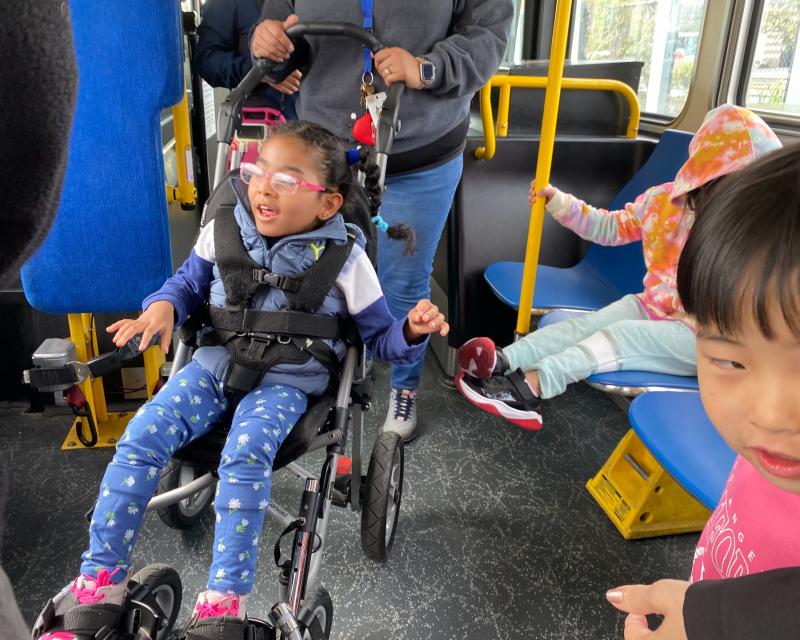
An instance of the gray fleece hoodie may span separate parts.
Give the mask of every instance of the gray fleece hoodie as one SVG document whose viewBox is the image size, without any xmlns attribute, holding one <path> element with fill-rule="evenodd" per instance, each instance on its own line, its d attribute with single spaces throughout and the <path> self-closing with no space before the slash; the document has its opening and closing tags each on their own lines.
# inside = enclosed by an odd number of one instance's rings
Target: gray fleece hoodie
<svg viewBox="0 0 800 640">
<path fill-rule="evenodd" d="M 467 117 L 471 97 L 497 70 L 506 47 L 508 31 L 513 15 L 513 0 L 374 0 L 374 33 L 385 45 L 402 47 L 414 55 L 430 59 L 436 66 L 436 77 L 431 90 L 407 90 L 402 98 L 400 116 L 402 126 L 393 146 L 393 154 L 419 149 L 440 138 L 463 123 Z M 363 64 L 362 46 L 348 38 L 323 36 L 308 37 L 314 56 L 312 68 L 302 80 L 297 109 L 300 118 L 318 123 L 347 139 L 351 139 L 352 113 L 362 114 L 359 103 L 359 90 Z M 295 12 L 303 22 L 338 21 L 363 25 L 359 0 L 266 0 L 261 19 L 283 20 Z M 375 85 L 378 91 L 386 88 L 376 72 Z"/>
</svg>

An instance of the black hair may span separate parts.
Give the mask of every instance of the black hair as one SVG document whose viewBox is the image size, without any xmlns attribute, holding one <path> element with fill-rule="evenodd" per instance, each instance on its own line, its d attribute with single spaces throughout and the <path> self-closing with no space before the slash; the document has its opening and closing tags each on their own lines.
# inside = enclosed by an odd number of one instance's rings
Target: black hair
<svg viewBox="0 0 800 640">
<path fill-rule="evenodd" d="M 774 336 L 773 326 L 778 310 L 791 333 L 800 335 L 800 144 L 770 154 L 742 170 L 721 178 L 717 184 L 698 199 L 696 219 L 680 258 L 677 281 L 679 295 L 686 311 L 695 318 L 700 327 L 714 327 L 725 335 L 735 335 L 751 317 L 767 339 Z"/>
<path fill-rule="evenodd" d="M 270 132 L 270 137 L 284 135 L 299 139 L 317 152 L 321 176 L 327 188 L 342 194 L 344 201 L 341 212 L 347 222 L 355 223 L 364 230 L 370 244 L 374 245 L 375 228 L 371 218 L 378 215 L 382 195 L 379 180 L 379 167 L 372 161 L 371 152 L 363 148 L 359 149 L 357 162 L 351 164 L 352 155 L 345 141 L 320 125 L 306 121 L 288 121 L 276 127 Z M 413 253 L 415 246 L 415 236 L 413 230 L 407 224 L 390 225 L 386 231 L 389 238 L 406 241 L 405 254 Z M 365 183 L 363 187 L 358 183 L 358 171 L 363 171 L 365 175 Z M 369 248 L 370 257 L 374 259 L 374 246 Z"/>
</svg>

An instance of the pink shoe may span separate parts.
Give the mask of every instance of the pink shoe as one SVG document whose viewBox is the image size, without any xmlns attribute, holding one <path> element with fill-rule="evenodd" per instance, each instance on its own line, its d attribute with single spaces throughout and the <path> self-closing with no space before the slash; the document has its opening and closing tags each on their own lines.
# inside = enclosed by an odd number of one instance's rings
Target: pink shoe
<svg viewBox="0 0 800 640">
<path fill-rule="evenodd" d="M 110 627 L 117 623 L 124 610 L 122 606 L 128 579 L 115 584 L 110 579 L 121 570 L 117 568 L 111 572 L 105 569 L 98 571 L 96 578 L 83 574 L 79 576 L 50 601 L 34 625 L 34 638 L 41 640 L 77 640 L 92 639 L 92 634 L 83 633 L 86 623 L 76 620 L 84 606 L 92 620 L 98 620 L 97 630 L 106 625 Z M 80 628 L 82 633 L 64 630 L 63 626 L 72 626 L 73 622 L 78 625 L 71 628 Z M 71 619 L 65 624 L 65 615 Z"/>
<path fill-rule="evenodd" d="M 245 615 L 246 603 L 246 597 L 233 594 L 224 594 L 212 591 L 207 591 L 200 594 L 194 609 L 194 613 L 182 632 L 177 635 L 183 640 L 206 640 L 210 638 L 217 638 L 221 640 L 246 637 L 246 632 L 249 625 Z"/>
<path fill-rule="evenodd" d="M 505 368 L 501 350 L 497 349 L 493 341 L 487 337 L 478 337 L 469 340 L 458 349 L 457 356 L 459 365 L 466 375 L 475 378 L 487 378 L 496 373 L 503 373 Z M 498 361 L 498 355 L 500 357 L 503 370 L 499 370 Z"/>
<path fill-rule="evenodd" d="M 242 597 L 235 594 L 227 594 L 220 598 L 207 592 L 199 595 L 194 611 L 194 617 L 199 620 L 213 617 L 228 616 L 244 618 Z"/>
</svg>

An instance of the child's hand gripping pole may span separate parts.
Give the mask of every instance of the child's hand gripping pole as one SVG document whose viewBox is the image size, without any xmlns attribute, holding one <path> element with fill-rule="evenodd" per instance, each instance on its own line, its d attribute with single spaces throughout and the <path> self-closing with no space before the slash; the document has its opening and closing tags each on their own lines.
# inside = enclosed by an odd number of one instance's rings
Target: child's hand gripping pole
<svg viewBox="0 0 800 640">
<path fill-rule="evenodd" d="M 534 193 L 538 193 L 549 185 L 554 143 L 569 25 L 571 0 L 558 0 L 556 9 L 544 106 L 542 125 L 537 163 Z M 545 198 L 536 197 L 532 207 L 528 234 L 516 332 L 519 336 L 529 332 L 532 306 L 534 285 L 540 249 L 545 206 Z"/>
</svg>

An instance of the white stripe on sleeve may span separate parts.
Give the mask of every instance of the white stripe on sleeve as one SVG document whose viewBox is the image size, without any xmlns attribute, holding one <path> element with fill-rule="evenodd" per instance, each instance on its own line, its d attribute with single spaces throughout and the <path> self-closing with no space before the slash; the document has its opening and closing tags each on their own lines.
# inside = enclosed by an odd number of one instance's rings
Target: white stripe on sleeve
<svg viewBox="0 0 800 640">
<path fill-rule="evenodd" d="M 351 316 L 359 313 L 383 296 L 377 275 L 367 255 L 357 244 L 353 249 L 349 258 L 336 280 L 336 284 L 344 294 L 347 302 L 348 311 Z"/>
<path fill-rule="evenodd" d="M 214 222 L 213 218 L 210 222 L 201 229 L 197 240 L 194 249 L 197 256 L 211 263 L 215 263 L 214 226 Z"/>
</svg>

